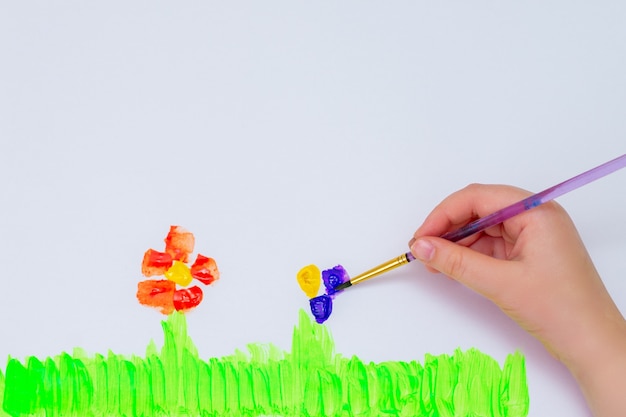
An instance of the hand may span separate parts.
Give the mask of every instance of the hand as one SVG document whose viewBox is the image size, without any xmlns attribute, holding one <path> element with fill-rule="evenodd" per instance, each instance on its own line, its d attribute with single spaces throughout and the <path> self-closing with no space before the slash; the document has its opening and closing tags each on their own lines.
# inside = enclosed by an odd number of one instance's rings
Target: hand
<svg viewBox="0 0 626 417">
<path fill-rule="evenodd" d="M 412 253 L 432 271 L 439 271 L 458 281 L 491 300 L 522 327 L 543 343 L 547 350 L 566 365 L 578 381 L 593 411 L 599 416 L 626 415 L 626 401 L 622 400 L 626 387 L 626 323 L 604 286 L 569 216 L 561 206 L 554 202 L 549 202 L 525 212 L 499 225 L 455 243 L 436 237 L 530 196 L 529 192 L 508 186 L 474 184 L 449 196 L 435 208 L 415 233 L 410 245 Z"/>
</svg>

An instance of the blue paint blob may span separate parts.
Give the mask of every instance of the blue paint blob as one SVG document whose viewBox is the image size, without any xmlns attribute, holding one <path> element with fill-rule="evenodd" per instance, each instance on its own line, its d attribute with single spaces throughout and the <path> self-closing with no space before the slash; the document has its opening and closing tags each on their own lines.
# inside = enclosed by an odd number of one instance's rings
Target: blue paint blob
<svg viewBox="0 0 626 417">
<path fill-rule="evenodd" d="M 538 198 L 536 195 L 533 195 L 523 200 L 525 210 L 529 210 L 530 209 L 538 206 L 542 204 L 543 202 L 541 197 Z"/>
<path fill-rule="evenodd" d="M 321 324 L 328 319 L 331 314 L 332 310 L 332 300 L 330 296 L 326 295 L 322 295 L 312 298 L 309 300 L 311 311 L 317 323 Z"/>
<path fill-rule="evenodd" d="M 344 290 L 336 291 L 335 292 L 335 288 L 339 285 L 350 280 L 346 270 L 340 265 L 338 265 L 333 268 L 326 270 L 322 271 L 322 278 L 326 289 L 326 293 L 331 296 L 340 292 Z"/>
</svg>

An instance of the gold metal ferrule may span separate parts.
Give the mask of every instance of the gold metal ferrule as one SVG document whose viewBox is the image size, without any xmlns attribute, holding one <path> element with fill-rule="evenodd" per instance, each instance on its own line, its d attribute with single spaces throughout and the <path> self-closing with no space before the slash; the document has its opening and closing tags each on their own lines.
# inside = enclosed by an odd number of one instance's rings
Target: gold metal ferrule
<svg viewBox="0 0 626 417">
<path fill-rule="evenodd" d="M 354 285 L 358 283 L 369 279 L 375 277 L 409 262 L 409 260 L 405 253 L 399 256 L 367 271 L 355 277 L 350 280 L 351 284 Z"/>
</svg>

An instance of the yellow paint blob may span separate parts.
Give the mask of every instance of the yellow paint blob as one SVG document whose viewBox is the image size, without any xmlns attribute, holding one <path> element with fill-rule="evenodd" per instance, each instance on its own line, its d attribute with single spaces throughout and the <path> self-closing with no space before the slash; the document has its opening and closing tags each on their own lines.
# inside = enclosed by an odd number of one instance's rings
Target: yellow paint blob
<svg viewBox="0 0 626 417">
<path fill-rule="evenodd" d="M 182 286 L 186 286 L 190 284 L 193 278 L 191 274 L 190 269 L 185 263 L 178 261 L 173 261 L 172 265 L 164 274 L 167 279 L 176 283 Z"/>
<path fill-rule="evenodd" d="M 297 280 L 301 288 L 309 298 L 313 298 L 317 295 L 321 282 L 321 274 L 319 269 L 316 265 L 312 264 L 302 268 L 297 274 Z"/>
</svg>

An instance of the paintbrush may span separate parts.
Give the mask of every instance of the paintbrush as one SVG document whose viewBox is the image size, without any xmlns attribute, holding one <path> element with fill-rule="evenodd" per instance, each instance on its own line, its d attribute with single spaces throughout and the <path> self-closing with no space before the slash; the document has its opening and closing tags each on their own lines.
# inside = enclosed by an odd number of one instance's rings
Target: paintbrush
<svg viewBox="0 0 626 417">
<path fill-rule="evenodd" d="M 456 230 L 441 235 L 442 238 L 455 242 L 499 224 L 519 214 L 556 198 L 564 194 L 605 176 L 626 166 L 626 154 L 621 156 L 565 181 L 486 216 L 476 220 Z M 407 252 L 399 256 L 365 272 L 335 287 L 334 291 L 339 291 L 379 275 L 415 260 L 411 252 Z"/>
</svg>

